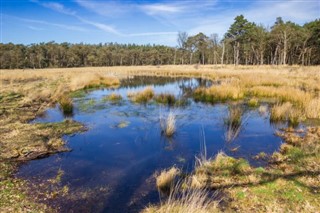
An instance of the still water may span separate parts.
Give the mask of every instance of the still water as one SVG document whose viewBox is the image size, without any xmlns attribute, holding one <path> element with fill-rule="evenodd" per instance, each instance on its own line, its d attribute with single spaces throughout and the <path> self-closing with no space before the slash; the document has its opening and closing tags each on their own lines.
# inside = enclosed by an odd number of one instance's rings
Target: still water
<svg viewBox="0 0 320 213">
<path fill-rule="evenodd" d="M 268 112 L 264 114 L 255 109 L 245 108 L 243 116 L 243 126 L 238 136 L 231 142 L 226 142 L 225 137 L 226 128 L 224 120 L 228 112 L 228 104 L 211 104 L 197 103 L 193 101 L 190 94 L 198 86 L 207 87 L 211 85 L 210 81 L 199 79 L 140 77 L 135 77 L 122 80 L 121 86 L 116 89 L 98 89 L 74 98 L 74 112 L 71 119 L 81 122 L 89 129 L 85 132 L 64 137 L 71 152 L 56 154 L 46 158 L 31 161 L 25 164 L 19 169 L 17 176 L 39 184 L 57 175 L 57 171 L 64 171 L 59 184 L 69 188 L 68 196 L 48 202 L 55 208 L 59 208 L 61 212 L 138 212 L 149 204 L 158 204 L 159 196 L 155 184 L 154 173 L 174 165 L 188 172 L 193 170 L 195 156 L 200 154 L 200 143 L 205 141 L 207 149 L 207 156 L 212 157 L 220 151 L 237 158 L 245 158 L 254 166 L 265 166 L 267 162 L 254 160 L 254 156 L 261 152 L 270 154 L 277 150 L 281 144 L 281 139 L 274 135 L 275 130 L 269 122 Z M 163 93 L 174 94 L 178 100 L 186 100 L 187 104 L 169 107 L 152 102 L 145 104 L 132 103 L 126 96 L 128 92 L 143 90 L 147 86 L 152 86 L 156 94 Z M 177 133 L 171 138 L 165 137 L 161 132 L 159 118 L 168 114 L 171 110 L 176 115 Z M 47 110 L 44 116 L 38 118 L 31 122 L 58 122 L 63 120 L 64 116 L 57 107 Z M 112 103 L 104 100 L 105 95 L 116 93 L 122 96 L 123 100 L 117 103 Z"/>
</svg>

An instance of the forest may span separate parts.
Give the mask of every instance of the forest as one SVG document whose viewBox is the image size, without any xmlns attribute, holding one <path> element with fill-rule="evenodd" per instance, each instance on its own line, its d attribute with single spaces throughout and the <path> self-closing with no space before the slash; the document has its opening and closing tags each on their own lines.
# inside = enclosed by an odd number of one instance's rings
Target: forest
<svg viewBox="0 0 320 213">
<path fill-rule="evenodd" d="M 316 65 L 320 64 L 320 19 L 317 19 L 301 26 L 290 21 L 285 21 L 279 16 L 272 27 L 268 27 L 248 21 L 242 14 L 235 18 L 233 23 L 223 37 L 220 39 L 217 34 L 206 35 L 201 32 L 195 35 L 189 35 L 185 32 L 179 32 L 177 36 L 177 47 L 172 47 L 161 45 L 144 45 L 111 43 L 89 44 L 79 43 L 79 44 L 51 42 L 27 45 L 10 43 L 6 44 L 0 43 L 0 69 L 55 68 L 97 66 L 127 66 L 150 65 L 206 64 L 262 65 Z"/>
</svg>

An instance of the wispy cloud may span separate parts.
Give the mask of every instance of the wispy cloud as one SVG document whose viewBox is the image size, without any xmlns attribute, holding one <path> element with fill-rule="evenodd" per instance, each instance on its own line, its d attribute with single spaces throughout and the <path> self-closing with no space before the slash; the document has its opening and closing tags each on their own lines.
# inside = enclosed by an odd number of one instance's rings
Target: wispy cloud
<svg viewBox="0 0 320 213">
<path fill-rule="evenodd" d="M 27 26 L 27 28 L 28 28 L 35 31 L 41 31 L 45 29 L 41 28 L 40 28 L 32 26 Z"/>
<path fill-rule="evenodd" d="M 172 1 L 159 3 L 143 4 L 139 6 L 142 12 L 146 13 L 147 15 L 154 16 L 169 16 L 171 17 L 176 15 L 180 17 L 183 16 L 192 16 L 195 14 L 202 14 L 209 9 L 211 9 L 215 7 L 217 3 L 217 0 L 197 1 L 193 0 L 190 0 L 186 1 Z"/>
<path fill-rule="evenodd" d="M 35 3 L 42 6 L 58 12 L 61 13 L 69 15 L 75 15 L 75 11 L 73 11 L 64 7 L 64 5 L 56 2 L 44 2 L 37 0 L 30 0 L 30 2 Z"/>
<path fill-rule="evenodd" d="M 77 14 L 76 12 L 64 7 L 64 5 L 57 3 L 52 2 L 48 3 L 42 3 L 36 0 L 35 4 L 36 3 L 42 6 L 53 10 L 57 12 L 65 14 L 74 17 L 83 23 L 90 25 L 102 31 L 113 34 L 118 36 L 125 37 L 153 36 L 166 35 L 175 35 L 178 33 L 176 32 L 153 32 L 133 33 L 123 33 L 118 30 L 113 26 L 107 24 L 89 20 L 78 15 Z M 95 8 L 98 3 L 92 3 L 84 1 L 78 0 L 75 1 L 83 6 L 91 8 Z M 95 11 L 98 12 L 99 14 L 99 11 Z"/>
<path fill-rule="evenodd" d="M 318 0 L 269 0 L 245 1 L 238 1 L 230 0 L 229 2 L 220 0 L 197 0 L 179 1 L 177 0 L 152 2 L 144 1 L 124 1 L 72 0 L 77 5 L 71 9 L 66 7 L 63 1 L 58 2 L 48 2 L 37 0 L 32 0 L 32 2 L 57 12 L 74 18 L 84 24 L 89 25 L 103 32 L 123 38 L 130 37 L 153 37 L 152 41 L 159 39 L 167 39 L 171 45 L 175 43 L 177 33 L 173 31 L 186 31 L 189 35 L 193 35 L 202 32 L 208 35 L 214 33 L 218 33 L 221 38 L 233 22 L 235 16 L 242 14 L 250 21 L 263 24 L 270 27 L 278 16 L 282 16 L 284 20 L 290 20 L 300 24 L 319 18 L 320 6 Z M 90 17 L 82 15 L 83 9 L 94 13 L 95 15 Z M 141 27 L 147 23 L 143 29 L 148 29 L 147 32 L 133 32 Z M 129 25 L 134 25 L 137 20 L 141 21 L 136 29 Z M 125 33 L 130 29 L 134 29 L 129 33 Z"/>
<path fill-rule="evenodd" d="M 32 2 L 36 3 L 44 7 L 48 8 L 57 12 L 71 16 L 77 19 L 83 23 L 90 25 L 96 28 L 105 32 L 110 33 L 117 35 L 123 35 L 119 32 L 112 26 L 102 23 L 91 21 L 80 16 L 74 11 L 67 8 L 63 5 L 59 3 L 53 2 L 43 3 L 37 0 L 32 0 Z"/>
<path fill-rule="evenodd" d="M 246 11 L 240 11 L 246 16 L 253 21 L 265 23 L 272 21 L 274 22 L 277 17 L 282 17 L 285 19 L 293 21 L 301 24 L 306 21 L 310 21 L 315 19 L 315 17 L 320 17 L 320 4 L 318 0 L 307 0 L 303 1 L 295 0 L 289 0 L 285 1 L 280 1 L 270 2 L 264 1 L 258 2 L 254 4 Z"/>
<path fill-rule="evenodd" d="M 121 33 L 112 26 L 97 22 L 90 21 L 79 16 L 75 15 L 74 16 L 82 22 L 88 24 L 97 28 L 105 32 L 110 33 L 117 35 L 122 36 L 122 33 Z"/>
<path fill-rule="evenodd" d="M 185 24 L 188 22 L 190 26 L 194 26 L 187 30 L 190 35 L 202 32 L 208 35 L 212 33 L 218 33 L 221 38 L 227 31 L 230 26 L 234 21 L 234 18 L 238 15 L 243 14 L 248 21 L 250 21 L 267 26 L 271 26 L 275 23 L 276 17 L 282 17 L 285 21 L 289 20 L 295 22 L 299 24 L 304 24 L 305 22 L 314 20 L 317 16 L 319 18 L 320 5 L 318 1 L 314 0 L 310 0 L 305 3 L 302 1 L 294 1 L 290 0 L 282 1 L 259 1 L 255 3 L 248 5 L 244 9 L 236 8 L 230 9 L 222 8 L 212 15 L 208 15 L 205 19 L 200 15 L 196 16 L 192 19 L 185 20 L 181 25 Z"/>
<path fill-rule="evenodd" d="M 101 2 L 84 0 L 74 0 L 78 5 L 86 9 L 102 16 L 115 16 L 122 15 L 129 12 L 133 10 L 135 10 L 134 5 L 124 2 L 120 3 L 118 0 L 118 2 L 114 1 Z"/>
<path fill-rule="evenodd" d="M 153 36 L 168 35 L 177 35 L 177 32 L 148 32 L 144 33 L 136 33 L 123 35 L 129 37 L 144 36 Z"/>
<path fill-rule="evenodd" d="M 62 13 L 69 15 L 75 15 L 75 12 L 71 10 L 64 7 L 65 6 L 59 3 L 53 2 L 49 2 L 47 3 L 42 3 L 41 5 L 48 8 L 56 11 Z"/>
<path fill-rule="evenodd" d="M 56 23 L 53 23 L 45 21 L 32 19 L 23 18 L 14 16 L 10 16 L 6 15 L 8 17 L 20 20 L 21 21 L 29 23 L 37 24 L 49 26 L 52 26 L 60 28 L 67 30 L 76 31 L 86 31 L 88 30 L 82 27 L 72 25 L 68 25 Z M 28 25 L 27 27 L 34 30 L 45 30 L 42 28 L 36 27 Z"/>
<path fill-rule="evenodd" d="M 183 7 L 178 5 L 172 4 L 162 4 L 159 3 L 155 4 L 148 4 L 140 6 L 141 10 L 150 15 L 157 15 L 162 14 L 160 15 L 167 14 L 174 14 L 178 13 L 183 12 Z"/>
</svg>

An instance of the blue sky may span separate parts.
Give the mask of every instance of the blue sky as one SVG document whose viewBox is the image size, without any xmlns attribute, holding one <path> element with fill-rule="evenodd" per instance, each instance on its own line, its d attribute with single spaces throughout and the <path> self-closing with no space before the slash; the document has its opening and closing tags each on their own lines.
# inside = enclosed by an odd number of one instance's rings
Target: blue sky
<svg viewBox="0 0 320 213">
<path fill-rule="evenodd" d="M 145 44 L 162 44 L 172 46 L 177 46 L 177 32 L 184 31 L 191 35 L 202 32 L 208 35 L 215 33 L 221 38 L 233 22 L 234 16 L 242 14 L 250 21 L 263 24 L 267 26 L 272 26 L 276 18 L 280 16 L 286 21 L 290 20 L 300 24 L 314 20 L 320 17 L 320 0 L 266 0 L 262 1 L 238 0 L 215 0 L 161 1 L 157 0 L 151 1 L 144 0 L 136 1 L 127 0 L 123 1 L 99 0 L 1 0 L 1 33 L 0 42 L 5 43 L 9 42 L 27 44 L 52 41 L 77 43 L 81 42 L 95 44 L 109 42 Z"/>
</svg>

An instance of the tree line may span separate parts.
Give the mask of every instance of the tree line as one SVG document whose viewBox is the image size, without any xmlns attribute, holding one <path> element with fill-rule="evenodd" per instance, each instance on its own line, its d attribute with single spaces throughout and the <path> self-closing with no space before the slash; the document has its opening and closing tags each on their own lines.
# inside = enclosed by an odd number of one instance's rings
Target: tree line
<svg viewBox="0 0 320 213">
<path fill-rule="evenodd" d="M 292 64 L 307 65 L 316 65 L 320 64 L 320 19 L 312 21 L 301 26 L 290 21 L 284 22 L 281 17 L 277 18 L 273 26 L 269 28 L 249 21 L 242 15 L 236 16 L 233 23 L 222 39 L 219 39 L 217 34 L 213 34 L 209 36 L 202 33 L 190 36 L 185 32 L 179 32 L 177 40 L 178 46 L 172 47 L 161 45 L 138 45 L 134 44 L 102 43 L 96 45 L 86 44 L 57 43 L 53 42 L 26 45 L 9 43 L 7 44 L 0 43 L 0 69 L 48 68 L 96 66 L 110 66 L 184 64 L 230 64 L 261 65 L 265 64 L 280 65 Z"/>
</svg>

